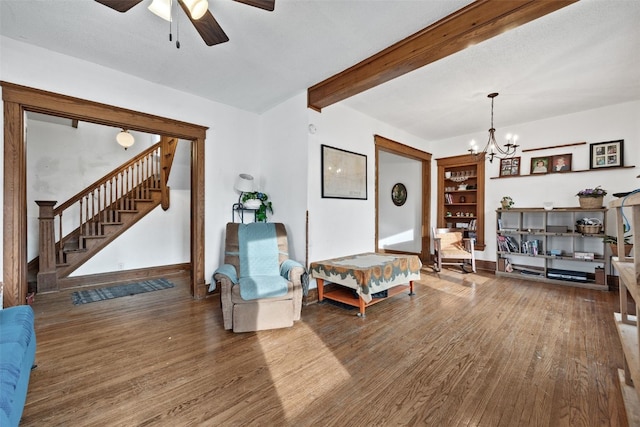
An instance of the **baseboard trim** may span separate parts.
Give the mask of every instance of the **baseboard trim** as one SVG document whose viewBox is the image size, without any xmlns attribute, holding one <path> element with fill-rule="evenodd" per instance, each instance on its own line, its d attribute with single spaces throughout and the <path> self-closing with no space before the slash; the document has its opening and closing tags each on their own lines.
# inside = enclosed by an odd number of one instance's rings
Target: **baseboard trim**
<svg viewBox="0 0 640 427">
<path fill-rule="evenodd" d="M 89 286 L 128 282 L 153 278 L 164 277 L 179 274 L 190 274 L 191 267 L 190 263 L 177 264 L 136 269 L 102 273 L 96 274 L 63 278 L 58 280 L 58 290 L 66 289 Z"/>
</svg>

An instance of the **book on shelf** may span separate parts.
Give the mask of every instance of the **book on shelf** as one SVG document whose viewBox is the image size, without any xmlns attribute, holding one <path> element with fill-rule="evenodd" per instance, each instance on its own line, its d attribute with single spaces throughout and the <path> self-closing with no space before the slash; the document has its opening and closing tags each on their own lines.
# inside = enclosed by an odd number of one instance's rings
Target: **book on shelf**
<svg viewBox="0 0 640 427">
<path fill-rule="evenodd" d="M 543 251 L 542 242 L 541 240 L 527 240 L 529 241 L 524 241 L 522 244 L 522 253 L 533 255 L 538 255 L 544 253 Z"/>
<path fill-rule="evenodd" d="M 451 194 L 449 193 L 445 193 L 445 204 L 452 204 L 453 202 L 453 198 Z"/>
<path fill-rule="evenodd" d="M 518 243 L 516 239 L 511 236 L 507 236 L 499 235 L 497 238 L 498 249 L 503 252 L 518 253 L 520 252 Z"/>
</svg>

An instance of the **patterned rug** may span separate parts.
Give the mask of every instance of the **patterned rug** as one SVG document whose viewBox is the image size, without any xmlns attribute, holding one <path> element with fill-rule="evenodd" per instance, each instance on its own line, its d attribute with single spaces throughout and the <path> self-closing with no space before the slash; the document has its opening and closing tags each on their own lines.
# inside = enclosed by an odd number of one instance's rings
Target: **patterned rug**
<svg viewBox="0 0 640 427">
<path fill-rule="evenodd" d="M 139 282 L 102 288 L 93 289 L 73 292 L 72 297 L 73 304 L 77 305 L 105 300 L 165 289 L 173 288 L 174 284 L 163 278 Z"/>
</svg>

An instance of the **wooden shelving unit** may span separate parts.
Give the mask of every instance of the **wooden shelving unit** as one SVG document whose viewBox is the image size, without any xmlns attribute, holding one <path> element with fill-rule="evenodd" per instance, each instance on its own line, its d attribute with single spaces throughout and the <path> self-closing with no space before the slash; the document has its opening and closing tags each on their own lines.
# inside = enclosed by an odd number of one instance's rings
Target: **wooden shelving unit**
<svg viewBox="0 0 640 427">
<path fill-rule="evenodd" d="M 623 241 L 625 220 L 623 216 L 623 210 L 631 210 L 631 217 L 629 224 L 633 233 L 634 257 L 613 257 L 613 265 L 619 275 L 620 313 L 613 313 L 624 355 L 624 371 L 619 374 L 629 425 L 640 425 L 640 390 L 633 385 L 640 384 L 640 332 L 638 326 L 637 317 L 629 314 L 627 295 L 628 290 L 636 306 L 636 313 L 640 313 L 640 257 L 635 255 L 640 247 L 640 193 L 635 193 L 613 201 L 609 205 L 611 209 L 615 209 L 617 222 L 617 234 L 619 245 L 619 254 L 624 254 Z"/>
<path fill-rule="evenodd" d="M 632 166 L 624 166 L 603 168 L 595 169 L 577 170 L 569 171 L 565 171 L 554 173 L 531 174 L 515 175 L 504 176 L 492 177 L 489 179 L 502 179 L 515 178 L 534 177 L 538 177 L 552 175 L 557 175 L 558 173 L 565 174 L 575 173 L 594 172 L 599 172 L 612 171 L 621 169 L 625 169 L 636 168 L 633 164 Z"/>
<path fill-rule="evenodd" d="M 484 193 L 485 171 L 485 155 L 475 156 L 470 154 L 437 159 L 438 194 L 437 215 L 437 228 L 457 228 L 469 231 L 476 238 L 475 249 L 481 251 L 485 249 L 484 228 Z"/>
<path fill-rule="evenodd" d="M 604 231 L 606 227 L 606 208 L 586 209 L 574 207 L 548 209 L 538 208 L 516 208 L 496 210 L 496 223 L 497 251 L 496 276 L 520 278 L 567 286 L 572 286 L 598 290 L 608 290 L 606 275 L 608 259 L 605 255 Z M 597 233 L 583 233 L 576 230 L 576 221 L 583 218 L 597 218 L 603 226 Z M 585 274 L 586 280 L 570 279 L 571 274 L 563 274 L 564 278 L 558 278 L 560 271 L 577 271 Z M 512 264 L 513 271 L 509 272 L 505 270 L 506 259 Z M 596 272 L 597 267 L 601 268 L 599 283 Z M 593 258 L 583 256 L 588 253 L 593 254 Z"/>
</svg>

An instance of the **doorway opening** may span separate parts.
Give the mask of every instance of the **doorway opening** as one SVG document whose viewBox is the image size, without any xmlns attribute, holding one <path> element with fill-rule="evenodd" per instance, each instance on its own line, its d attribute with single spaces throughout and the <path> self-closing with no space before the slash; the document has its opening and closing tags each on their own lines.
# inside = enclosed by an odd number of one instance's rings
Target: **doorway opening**
<svg viewBox="0 0 640 427">
<path fill-rule="evenodd" d="M 377 251 L 393 253 L 413 253 L 419 256 L 421 260 L 426 261 L 430 258 L 430 235 L 429 231 L 430 217 L 430 210 L 431 154 L 375 134 L 374 139 L 376 151 L 376 228 L 375 244 Z M 407 233 L 417 237 L 419 241 L 413 250 L 408 250 L 400 245 L 396 248 L 381 248 L 381 244 L 384 237 L 381 232 L 385 222 L 392 219 L 384 217 L 386 211 L 381 204 L 381 197 L 389 204 L 394 203 L 397 209 L 402 209 L 404 204 L 399 205 L 403 198 L 401 194 L 394 194 L 393 190 L 406 188 L 407 183 L 391 183 L 393 189 L 388 196 L 386 191 L 381 195 L 381 177 L 385 172 L 380 170 L 385 166 L 381 160 L 390 158 L 387 154 L 404 159 L 408 159 L 419 162 L 419 171 L 407 178 L 417 182 L 411 182 L 413 188 L 419 188 L 417 200 L 413 194 L 414 202 L 419 210 L 418 214 L 414 216 L 411 228 Z M 387 184 L 391 182 L 385 178 Z M 403 184 L 398 187 L 394 184 Z M 387 195 L 390 199 L 386 201 Z"/>
<path fill-rule="evenodd" d="M 191 142 L 190 253 L 190 292 L 196 299 L 206 296 L 206 285 L 204 279 L 204 150 L 206 127 L 90 101 L 0 81 L 4 106 L 4 172 L 3 267 L 3 306 L 24 305 L 27 292 L 27 246 L 26 179 L 25 112 L 34 112 L 153 134 L 168 135 Z"/>
</svg>

